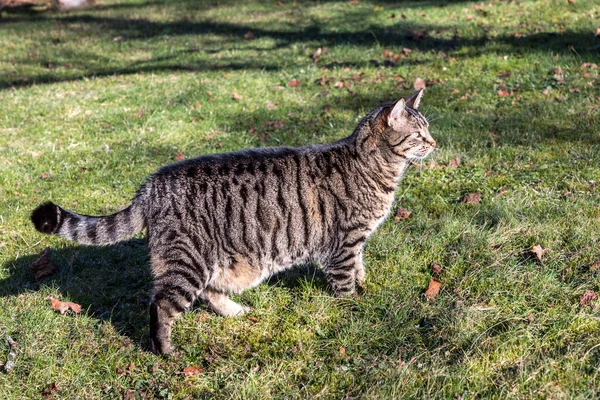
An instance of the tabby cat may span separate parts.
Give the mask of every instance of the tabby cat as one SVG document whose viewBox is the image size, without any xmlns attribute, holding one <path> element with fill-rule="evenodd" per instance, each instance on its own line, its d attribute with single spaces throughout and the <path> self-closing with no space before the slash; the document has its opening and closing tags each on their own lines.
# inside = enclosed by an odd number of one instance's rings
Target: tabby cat
<svg viewBox="0 0 600 400">
<path fill-rule="evenodd" d="M 38 231 L 89 245 L 106 245 L 127 239 L 146 228 L 154 285 L 149 313 L 151 341 L 153 352 L 166 354 L 172 351 L 170 340 L 172 321 L 199 297 L 214 311 L 224 317 L 246 313 L 250 309 L 231 300 L 228 295 L 256 286 L 271 276 L 296 264 L 313 262 L 321 264 L 335 293 L 341 296 L 352 295 L 356 285 L 364 281 L 362 250 L 367 238 L 388 215 L 399 180 L 411 158 L 424 158 L 437 144 L 428 132 L 428 122 L 417 109 L 423 94 L 422 90 L 393 104 L 378 106 L 363 118 L 351 136 L 333 143 L 295 148 L 264 148 L 198 157 L 161 168 L 143 184 L 128 207 L 112 215 L 96 217 L 74 213 L 49 202 L 40 205 L 31 213 L 31 220 Z"/>
</svg>

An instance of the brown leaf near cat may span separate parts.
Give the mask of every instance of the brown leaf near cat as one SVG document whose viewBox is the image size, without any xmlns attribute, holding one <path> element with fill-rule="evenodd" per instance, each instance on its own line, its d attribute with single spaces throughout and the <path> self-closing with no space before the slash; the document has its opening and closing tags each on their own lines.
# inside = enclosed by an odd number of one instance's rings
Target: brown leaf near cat
<svg viewBox="0 0 600 400">
<path fill-rule="evenodd" d="M 479 204 L 481 200 L 481 194 L 480 192 L 477 192 L 473 193 L 468 193 L 462 196 L 460 200 L 461 203 L 470 204 Z"/>
<path fill-rule="evenodd" d="M 204 369 L 198 366 L 189 366 L 184 368 L 183 372 L 186 377 L 189 377 L 194 376 L 200 374 L 204 372 Z"/>
<path fill-rule="evenodd" d="M 58 268 L 53 264 L 50 258 L 50 247 L 46 247 L 40 254 L 40 256 L 31 264 L 29 268 L 34 274 L 35 279 L 38 280 L 50 275 Z"/>
<path fill-rule="evenodd" d="M 542 246 L 540 245 L 536 245 L 532 247 L 531 252 L 536 258 L 537 260 L 541 262 L 542 260 L 543 255 L 547 253 L 550 250 L 542 248 Z"/>
<path fill-rule="evenodd" d="M 424 80 L 422 78 L 418 77 L 419 78 L 416 78 L 413 84 L 414 89 L 417 90 L 425 89 L 426 88 L 426 84 Z"/>
<path fill-rule="evenodd" d="M 435 278 L 431 278 L 430 282 L 429 283 L 428 288 L 424 294 L 426 298 L 428 301 L 432 301 L 436 298 L 438 297 L 441 287 L 441 282 Z"/>
<path fill-rule="evenodd" d="M 580 296 L 580 300 L 579 302 L 581 307 L 585 306 L 590 305 L 591 302 L 597 298 L 597 294 L 592 290 L 587 290 Z"/>
<path fill-rule="evenodd" d="M 50 308 L 55 311 L 59 311 L 62 315 L 63 314 L 70 309 L 72 311 L 76 314 L 80 313 L 82 309 L 81 305 L 71 302 L 63 302 L 52 297 L 49 297 L 51 304 Z"/>
<path fill-rule="evenodd" d="M 396 213 L 394 217 L 394 219 L 397 223 L 398 222 L 408 219 L 412 214 L 412 212 L 404 208 L 399 208 Z"/>
</svg>

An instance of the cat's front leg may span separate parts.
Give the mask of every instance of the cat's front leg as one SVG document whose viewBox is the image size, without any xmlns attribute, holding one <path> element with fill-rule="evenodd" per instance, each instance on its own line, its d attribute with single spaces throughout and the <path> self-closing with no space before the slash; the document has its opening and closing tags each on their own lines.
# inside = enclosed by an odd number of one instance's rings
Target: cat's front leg
<svg viewBox="0 0 600 400">
<path fill-rule="evenodd" d="M 362 260 L 362 255 L 360 249 L 343 249 L 333 256 L 325 266 L 326 275 L 329 282 L 336 295 L 336 296 L 343 297 L 354 295 L 356 284 L 361 286 L 364 281 L 364 266 Z"/>
</svg>

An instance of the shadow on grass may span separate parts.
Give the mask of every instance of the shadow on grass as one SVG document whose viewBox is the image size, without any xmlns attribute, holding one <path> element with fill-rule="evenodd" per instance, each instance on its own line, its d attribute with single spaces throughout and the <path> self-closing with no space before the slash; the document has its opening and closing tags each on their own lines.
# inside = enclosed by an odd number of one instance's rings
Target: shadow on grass
<svg viewBox="0 0 600 400">
<path fill-rule="evenodd" d="M 490 52 L 509 52 L 519 54 L 550 51 L 560 53 L 597 54 L 600 41 L 589 32 L 541 32 L 516 38 L 510 34 L 490 38 L 484 30 L 475 38 L 463 38 L 455 33 L 459 26 L 416 23 L 400 19 L 391 26 L 364 24 L 372 11 L 366 9 L 346 10 L 343 15 L 324 23 L 311 17 L 297 26 L 277 23 L 267 29 L 264 24 L 245 24 L 206 20 L 193 20 L 195 13 L 215 5 L 209 2 L 150 2 L 139 5 L 148 7 L 161 6 L 189 10 L 191 17 L 185 16 L 178 20 L 162 22 L 145 18 L 95 15 L 96 10 L 64 15 L 33 15 L 28 18 L 10 17 L 2 19 L 3 25 L 16 33 L 38 31 L 40 39 L 57 27 L 67 32 L 75 33 L 82 43 L 89 39 L 103 38 L 106 46 L 114 46 L 114 38 L 118 37 L 127 52 L 137 49 L 147 51 L 149 41 L 167 38 L 172 44 L 171 50 L 187 44 L 175 42 L 178 37 L 193 35 L 209 42 L 205 49 L 198 48 L 170 51 L 168 56 L 154 56 L 145 61 L 134 61 L 118 66 L 109 64 L 112 58 L 84 51 L 85 45 L 76 51 L 58 46 L 50 52 L 51 56 L 70 66 L 67 70 L 59 72 L 52 70 L 55 61 L 34 56 L 5 60 L 23 66 L 32 67 L 47 66 L 47 72 L 0 79 L 0 89 L 85 79 L 95 77 L 166 71 L 188 71 L 192 72 L 250 70 L 276 71 L 284 67 L 276 51 L 299 45 L 312 48 L 326 47 L 332 50 L 339 46 L 353 46 L 361 48 L 386 47 L 397 49 L 405 47 L 422 52 L 451 52 L 456 49 L 467 49 L 459 57 L 473 57 Z M 325 56 L 320 64 L 327 67 L 342 66 L 354 67 L 385 66 L 384 60 L 330 60 Z M 273 57 L 228 55 L 219 57 L 196 57 L 194 53 L 207 55 L 228 50 L 252 50 L 272 53 Z M 251 46 L 253 42 L 243 38 L 249 31 L 257 39 L 269 39 L 273 42 L 264 48 Z M 137 5 L 125 4 L 100 7 L 104 8 L 137 7 Z M 442 1 L 422 2 L 416 5 L 444 5 Z M 413 65 L 421 62 L 404 58 L 402 65 Z M 331 26 L 356 27 L 332 30 Z M 69 70 L 74 67 L 81 71 Z M 116 47 L 117 53 L 123 50 Z"/>
<path fill-rule="evenodd" d="M 76 246 L 51 251 L 51 261 L 59 268 L 50 276 L 36 281 L 29 267 L 39 254 L 27 255 L 6 263 L 3 268 L 9 272 L 9 277 L 0 281 L 0 297 L 17 296 L 22 293 L 47 288 L 55 288 L 60 294 L 59 300 L 74 302 L 81 305 L 85 313 L 89 316 L 112 324 L 117 332 L 130 338 L 136 343 L 140 343 L 145 350 L 149 350 L 148 327 L 149 322 L 148 311 L 149 299 L 153 282 L 145 240 L 137 238 L 104 247 Z M 317 290 L 330 291 L 323 272 L 314 266 L 298 266 L 270 278 L 266 283 L 272 286 L 298 288 L 306 281 Z M 201 300 L 197 300 L 189 312 L 200 308 L 208 309 Z"/>
</svg>

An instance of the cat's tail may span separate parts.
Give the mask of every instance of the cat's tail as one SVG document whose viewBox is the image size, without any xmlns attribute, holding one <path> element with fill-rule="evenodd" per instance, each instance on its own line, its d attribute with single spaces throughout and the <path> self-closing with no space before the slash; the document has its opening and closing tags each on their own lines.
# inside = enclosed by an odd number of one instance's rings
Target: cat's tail
<svg viewBox="0 0 600 400">
<path fill-rule="evenodd" d="M 106 216 L 91 216 L 79 214 L 66 210 L 51 202 L 47 202 L 37 207 L 31 214 L 31 220 L 37 230 L 43 233 L 54 235 L 83 244 L 92 245 L 106 245 L 115 243 L 129 238 L 142 230 L 146 224 L 143 196 L 138 195 L 128 207 L 114 214 Z"/>
</svg>

